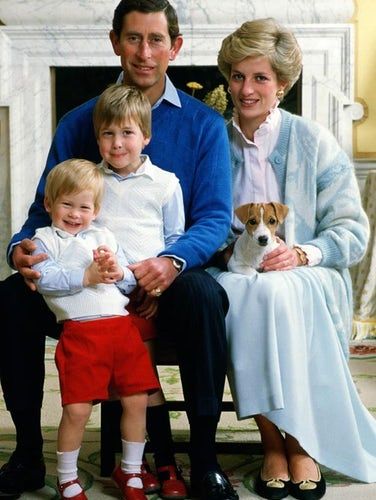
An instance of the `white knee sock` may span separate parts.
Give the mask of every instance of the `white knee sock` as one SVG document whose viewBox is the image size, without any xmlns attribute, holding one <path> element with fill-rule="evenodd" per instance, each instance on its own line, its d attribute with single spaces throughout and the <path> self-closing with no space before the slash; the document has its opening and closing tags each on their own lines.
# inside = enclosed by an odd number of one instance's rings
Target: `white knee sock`
<svg viewBox="0 0 376 500">
<path fill-rule="evenodd" d="M 61 452 L 57 451 L 57 472 L 59 484 L 61 485 L 77 478 L 78 478 L 77 467 L 77 462 L 80 449 L 67 452 Z M 69 498 L 74 496 L 80 493 L 82 489 L 79 484 L 74 484 L 67 487 L 64 491 L 64 497 Z"/>
<path fill-rule="evenodd" d="M 122 451 L 121 468 L 123 472 L 128 473 L 140 473 L 141 469 L 142 460 L 145 444 L 145 442 L 129 442 L 122 439 Z M 143 488 L 142 480 L 139 478 L 131 478 L 127 484 L 132 487 L 137 488 Z"/>
</svg>

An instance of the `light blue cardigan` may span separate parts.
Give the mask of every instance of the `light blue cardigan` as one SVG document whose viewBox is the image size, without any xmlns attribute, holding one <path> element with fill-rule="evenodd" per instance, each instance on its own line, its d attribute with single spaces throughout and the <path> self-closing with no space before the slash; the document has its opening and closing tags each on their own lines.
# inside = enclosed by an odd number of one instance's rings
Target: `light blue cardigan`
<svg viewBox="0 0 376 500">
<path fill-rule="evenodd" d="M 314 245 L 320 248 L 323 258 L 320 265 L 340 269 L 347 268 L 359 262 L 365 253 L 369 234 L 368 219 L 362 207 L 359 190 L 352 163 L 328 130 L 316 123 L 281 110 L 282 116 L 281 130 L 277 144 L 269 159 L 282 189 L 283 202 L 289 206 L 289 215 L 286 224 L 286 241 L 288 245 L 296 243 Z M 231 147 L 233 175 L 244 161 L 238 135 L 233 133 L 233 128 L 231 122 L 228 126 Z"/>
</svg>

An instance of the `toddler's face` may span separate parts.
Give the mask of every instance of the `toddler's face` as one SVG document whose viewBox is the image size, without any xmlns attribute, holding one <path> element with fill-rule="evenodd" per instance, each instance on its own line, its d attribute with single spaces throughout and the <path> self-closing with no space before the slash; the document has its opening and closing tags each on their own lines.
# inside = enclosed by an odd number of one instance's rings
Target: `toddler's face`
<svg viewBox="0 0 376 500">
<path fill-rule="evenodd" d="M 50 215 L 52 222 L 56 227 L 69 233 L 75 235 L 81 231 L 87 229 L 96 216 L 93 191 L 88 190 L 79 192 L 61 195 L 56 199 L 54 203 L 50 203 L 47 198 L 45 201 L 45 206 L 47 211 Z"/>
</svg>

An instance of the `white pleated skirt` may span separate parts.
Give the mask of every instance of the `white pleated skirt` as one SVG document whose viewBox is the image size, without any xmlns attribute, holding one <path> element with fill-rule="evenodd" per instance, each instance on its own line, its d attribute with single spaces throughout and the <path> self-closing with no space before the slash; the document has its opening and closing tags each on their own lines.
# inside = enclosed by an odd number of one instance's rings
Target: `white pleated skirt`
<svg viewBox="0 0 376 500">
<path fill-rule="evenodd" d="M 327 467 L 362 481 L 376 482 L 376 421 L 361 402 L 350 373 L 343 343 L 344 333 L 350 332 L 351 316 L 351 302 L 348 298 L 345 284 L 340 274 L 333 269 L 305 267 L 283 272 L 256 273 L 252 277 L 220 271 L 214 268 L 207 269 L 226 290 L 231 305 L 226 319 L 229 355 L 228 366 L 228 378 L 239 420 L 261 413 L 280 428 L 296 438 L 304 449 L 316 460 Z"/>
</svg>

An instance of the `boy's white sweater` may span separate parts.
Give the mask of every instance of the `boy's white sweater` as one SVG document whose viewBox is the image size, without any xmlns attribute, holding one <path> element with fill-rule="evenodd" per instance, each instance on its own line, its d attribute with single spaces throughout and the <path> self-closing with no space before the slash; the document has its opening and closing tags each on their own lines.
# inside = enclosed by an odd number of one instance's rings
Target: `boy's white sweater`
<svg viewBox="0 0 376 500">
<path fill-rule="evenodd" d="M 130 301 L 118 288 L 115 284 L 102 284 L 86 287 L 74 288 L 67 292 L 66 290 L 59 292 L 55 290 L 48 291 L 39 287 L 43 287 L 43 280 L 37 286 L 49 307 L 56 316 L 57 321 L 104 316 L 124 316 L 128 314 L 125 308 Z M 113 234 L 105 228 L 98 228 L 92 227 L 74 236 L 59 230 L 52 226 L 38 229 L 34 238 L 41 240 L 48 249 L 51 265 L 51 272 L 56 272 L 56 264 L 64 270 L 68 281 L 70 275 L 79 271 L 83 277 L 83 271 L 93 260 L 93 250 L 104 243 L 116 254 L 118 246 Z M 49 273 L 48 266 L 44 272 Z"/>
<path fill-rule="evenodd" d="M 94 224 L 107 227 L 115 234 L 119 243 L 131 264 L 157 255 L 165 249 L 163 218 L 163 207 L 173 195 L 178 185 L 179 181 L 173 173 L 165 171 L 151 163 L 150 159 L 146 157 L 143 166 L 143 173 L 130 176 L 120 182 L 114 175 L 105 175 L 105 192 L 100 212 Z M 106 172 L 106 163 L 102 162 L 99 167 Z"/>
</svg>

